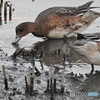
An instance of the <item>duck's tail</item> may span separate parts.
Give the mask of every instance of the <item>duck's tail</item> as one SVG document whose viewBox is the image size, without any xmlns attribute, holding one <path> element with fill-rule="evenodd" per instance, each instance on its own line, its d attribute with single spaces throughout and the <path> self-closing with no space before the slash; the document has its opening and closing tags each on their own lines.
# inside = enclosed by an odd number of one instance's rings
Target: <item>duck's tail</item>
<svg viewBox="0 0 100 100">
<path fill-rule="evenodd" d="M 95 8 L 97 7 L 90 7 L 90 5 L 95 1 L 90 1 L 84 4 L 85 5 L 78 6 L 78 10 L 81 12 L 85 12 L 89 10 L 90 9 Z"/>
</svg>

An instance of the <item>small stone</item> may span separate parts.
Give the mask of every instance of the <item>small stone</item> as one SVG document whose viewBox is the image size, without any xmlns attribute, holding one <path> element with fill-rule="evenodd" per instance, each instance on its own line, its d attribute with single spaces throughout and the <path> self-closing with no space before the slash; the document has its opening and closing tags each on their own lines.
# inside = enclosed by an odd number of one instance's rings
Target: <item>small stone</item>
<svg viewBox="0 0 100 100">
<path fill-rule="evenodd" d="M 6 56 L 8 56 L 7 52 L 5 55 Z"/>
<path fill-rule="evenodd" d="M 15 64 L 12 65 L 17 66 L 16 62 Z"/>
<path fill-rule="evenodd" d="M 23 65 L 23 63 L 20 63 L 20 65 Z"/>
<path fill-rule="evenodd" d="M 15 87 L 13 89 L 14 91 L 17 90 Z"/>
<path fill-rule="evenodd" d="M 49 76 L 49 74 L 46 70 L 45 75 L 45 76 Z"/>
<path fill-rule="evenodd" d="M 37 80 L 37 84 L 41 84 L 41 81 L 39 80 Z"/>
<path fill-rule="evenodd" d="M 9 81 L 12 82 L 15 80 L 11 77 L 9 77 Z"/>
<path fill-rule="evenodd" d="M 23 92 L 17 91 L 16 90 L 16 94 L 21 95 L 22 93 Z"/>
</svg>

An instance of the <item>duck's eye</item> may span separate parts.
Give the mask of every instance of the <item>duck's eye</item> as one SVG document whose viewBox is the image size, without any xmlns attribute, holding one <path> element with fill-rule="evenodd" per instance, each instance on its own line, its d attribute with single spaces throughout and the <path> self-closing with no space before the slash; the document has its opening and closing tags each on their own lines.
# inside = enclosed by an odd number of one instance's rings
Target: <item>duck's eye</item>
<svg viewBox="0 0 100 100">
<path fill-rule="evenodd" d="M 22 28 L 18 30 L 21 32 L 24 30 Z"/>
</svg>

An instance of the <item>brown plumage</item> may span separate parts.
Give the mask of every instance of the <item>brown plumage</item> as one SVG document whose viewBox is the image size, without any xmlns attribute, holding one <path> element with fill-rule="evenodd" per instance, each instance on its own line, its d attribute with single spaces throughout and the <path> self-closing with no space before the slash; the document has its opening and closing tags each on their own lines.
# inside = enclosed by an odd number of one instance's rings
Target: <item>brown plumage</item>
<svg viewBox="0 0 100 100">
<path fill-rule="evenodd" d="M 84 30 L 91 25 L 94 20 L 100 16 L 100 13 L 90 10 L 89 9 L 93 8 L 89 6 L 94 2 L 92 1 L 89 2 L 81 6 L 75 7 L 53 7 L 46 10 L 45 10 L 38 15 L 35 21 L 36 22 L 26 22 L 19 24 L 16 28 L 16 37 L 14 42 L 13 43 L 13 44 L 19 41 L 21 37 L 22 37 L 28 34 L 28 33 L 32 33 L 34 35 L 39 37 L 56 38 L 63 38 L 65 34 L 68 38 L 71 37 L 75 36 L 76 35 L 72 32 L 80 32 Z M 96 8 L 95 6 L 94 9 L 95 8 Z"/>
</svg>

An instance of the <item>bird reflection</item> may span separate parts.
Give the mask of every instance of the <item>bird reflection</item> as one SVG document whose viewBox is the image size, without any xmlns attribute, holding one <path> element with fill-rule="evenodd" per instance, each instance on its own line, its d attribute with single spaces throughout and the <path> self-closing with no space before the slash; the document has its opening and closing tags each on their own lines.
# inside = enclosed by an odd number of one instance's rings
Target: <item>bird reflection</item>
<svg viewBox="0 0 100 100">
<path fill-rule="evenodd" d="M 80 64 L 84 63 L 80 58 L 78 54 L 71 48 L 68 46 L 74 41 L 77 39 L 74 38 L 70 39 L 66 39 L 66 41 L 63 39 L 56 40 L 52 40 L 48 39 L 43 41 L 44 42 L 38 42 L 29 47 L 28 46 L 22 47 L 21 47 L 17 44 L 13 46 L 16 48 L 16 49 L 13 55 L 13 58 L 16 58 L 17 56 L 21 57 L 20 56 L 27 60 L 30 60 L 30 58 L 32 63 L 34 59 L 36 62 L 40 62 L 41 67 L 42 71 L 44 68 L 43 66 L 45 65 L 49 67 L 51 66 L 51 65 L 55 67 L 60 65 L 61 66 L 64 68 L 67 67 L 71 68 L 71 66 L 72 68 L 74 64 L 78 66 L 80 66 L 76 63 L 82 63 Z M 93 73 L 94 70 L 92 69 L 90 73 Z"/>
<path fill-rule="evenodd" d="M 74 62 L 78 60 L 78 57 L 75 52 L 68 47 L 67 43 L 69 43 L 73 40 L 74 42 L 74 39 L 70 40 L 71 39 L 67 39 L 67 40 L 65 43 L 63 39 L 57 40 L 51 40 L 49 39 L 42 42 L 39 42 L 35 44 L 32 46 L 31 45 L 30 51 L 26 52 L 28 51 L 26 49 L 29 47 L 25 47 L 24 49 L 18 46 L 20 45 L 18 45 L 14 48 L 16 48 L 16 54 L 14 53 L 15 54 L 12 56 L 17 57 L 14 55 L 19 54 L 17 53 L 20 52 L 21 49 L 24 53 L 27 53 L 30 55 L 31 53 L 35 58 L 36 59 L 41 59 L 44 64 L 48 66 L 50 66 L 52 62 L 52 65 L 58 64 L 63 65 L 63 61 L 67 61 L 68 59 L 68 63 L 70 63 L 74 61 Z M 65 53 L 65 58 L 63 54 Z M 26 54 L 22 55 L 24 56 Z M 21 53 L 23 54 L 22 51 Z M 33 52 L 35 53 L 32 53 Z M 71 56 L 68 56 L 69 55 Z"/>
</svg>

